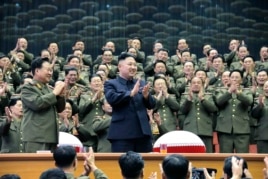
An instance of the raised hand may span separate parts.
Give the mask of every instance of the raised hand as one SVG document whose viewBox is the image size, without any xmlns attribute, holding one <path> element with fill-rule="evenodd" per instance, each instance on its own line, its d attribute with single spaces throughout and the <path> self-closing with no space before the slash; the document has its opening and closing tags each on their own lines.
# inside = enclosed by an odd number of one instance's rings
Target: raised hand
<svg viewBox="0 0 268 179">
<path fill-rule="evenodd" d="M 149 83 L 143 87 L 142 92 L 144 98 L 147 99 L 148 99 L 150 86 L 150 83 Z"/>
<path fill-rule="evenodd" d="M 3 84 L 0 89 L 0 96 L 4 96 L 7 89 L 7 83 L 6 82 L 4 83 Z"/>
<path fill-rule="evenodd" d="M 158 94 L 156 98 L 158 100 L 160 100 L 163 95 L 163 91 L 161 90 Z"/>
<path fill-rule="evenodd" d="M 204 100 L 204 91 L 202 87 L 198 94 L 198 97 L 200 101 Z"/>
<path fill-rule="evenodd" d="M 65 83 L 61 81 L 58 81 L 56 84 L 54 89 L 53 92 L 56 96 L 61 95 L 63 92 L 64 94 L 65 84 Z"/>
<path fill-rule="evenodd" d="M 5 113 L 7 117 L 7 122 L 10 123 L 11 123 L 12 119 L 12 114 L 9 108 L 7 107 L 5 107 Z"/>
<path fill-rule="evenodd" d="M 191 101 L 192 101 L 193 97 L 192 87 L 190 85 L 188 92 L 189 90 L 188 95 L 188 100 Z"/>
<path fill-rule="evenodd" d="M 130 95 L 131 97 L 135 96 L 138 92 L 140 87 L 140 79 L 138 79 L 133 88 L 131 91 Z"/>
<path fill-rule="evenodd" d="M 72 116 L 73 122 L 75 127 L 79 126 L 79 121 L 78 114 L 76 114 Z"/>
<path fill-rule="evenodd" d="M 258 99 L 259 101 L 259 105 L 263 107 L 264 106 L 264 102 L 265 96 L 264 97 L 261 93 L 261 95 L 259 95 Z"/>
<path fill-rule="evenodd" d="M 206 168 L 204 168 L 203 171 L 204 171 L 205 179 L 214 179 L 216 178 L 215 174 L 216 175 L 214 171 L 213 170 L 211 177 L 209 174 Z"/>
<path fill-rule="evenodd" d="M 159 125 L 161 125 L 161 118 L 159 113 L 154 113 L 153 116 L 155 122 Z"/>
</svg>

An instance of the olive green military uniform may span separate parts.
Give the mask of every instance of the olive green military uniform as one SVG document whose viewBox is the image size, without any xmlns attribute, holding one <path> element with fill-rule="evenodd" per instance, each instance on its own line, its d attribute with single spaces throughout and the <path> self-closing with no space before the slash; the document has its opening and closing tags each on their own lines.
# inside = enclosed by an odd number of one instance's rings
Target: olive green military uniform
<svg viewBox="0 0 268 179">
<path fill-rule="evenodd" d="M 156 111 L 160 114 L 161 120 L 162 121 L 161 124 L 169 131 L 173 131 L 177 129 L 176 126 L 178 125 L 178 121 L 177 120 L 176 115 L 179 109 L 179 104 L 175 96 L 175 95 L 168 94 L 170 95 L 167 98 L 163 97 L 162 97 L 159 99 L 156 98 L 157 94 L 154 96 L 156 100 L 156 105 L 154 109 L 154 111 Z"/>
<path fill-rule="evenodd" d="M 15 119 L 9 123 L 8 123 L 6 119 L 1 119 L 0 126 L 0 133 L 2 141 L 1 152 L 2 153 L 19 153 L 23 152 L 22 133 L 20 129 L 21 129 L 21 121 Z"/>
<path fill-rule="evenodd" d="M 98 138 L 98 143 L 97 152 L 111 152 L 111 144 L 108 140 L 107 138 L 110 124 L 111 122 L 111 116 L 110 116 L 106 114 L 102 116 L 96 116 L 94 120 L 93 121 L 93 129 L 96 134 L 97 134 Z"/>
<path fill-rule="evenodd" d="M 251 91 L 247 89 L 243 89 L 237 94 L 232 94 L 228 92 L 228 88 L 219 88 L 216 92 L 216 103 L 219 109 L 219 114 L 217 120 L 216 131 L 218 131 L 218 135 L 220 146 L 220 153 L 233 153 L 235 148 L 236 153 L 248 153 L 249 151 L 250 126 L 248 111 L 249 107 L 253 104 L 253 97 Z"/>
<path fill-rule="evenodd" d="M 108 179 L 108 178 L 105 173 L 101 170 L 100 169 L 96 169 L 93 173 L 94 174 L 94 178 L 97 179 Z M 73 177 L 75 176 L 71 173 L 65 173 L 67 178 L 68 179 L 90 179 L 89 176 L 87 176 Z"/>
<path fill-rule="evenodd" d="M 53 93 L 52 89 L 49 88 L 48 85 L 43 84 L 35 80 L 34 79 L 31 83 L 23 85 L 22 90 L 21 98 L 23 106 L 24 117 L 21 128 L 22 132 L 23 139 L 25 152 L 35 152 L 38 150 L 54 150 L 58 142 L 59 132 L 58 128 L 57 113 L 62 112 L 65 108 L 65 97 L 55 96 Z"/>
<path fill-rule="evenodd" d="M 231 63 L 235 62 L 239 62 L 239 57 L 238 59 L 237 52 L 235 51 L 233 51 L 228 54 L 224 54 L 224 56 L 225 62 L 226 62 L 228 67 L 230 67 Z"/>
<path fill-rule="evenodd" d="M 70 84 L 67 88 L 68 88 L 67 90 L 67 94 L 66 98 L 70 99 L 71 100 L 76 104 L 78 105 L 79 103 L 80 98 L 81 94 L 87 91 L 88 90 L 90 90 L 85 86 L 77 83 L 71 86 Z"/>
<path fill-rule="evenodd" d="M 256 118 L 258 122 L 256 130 L 256 135 L 255 139 L 257 142 L 257 149 L 258 153 L 268 153 L 268 122 L 267 118 L 268 114 L 268 98 L 266 97 L 265 97 L 263 106 L 259 104 L 259 99 L 255 100 L 255 102 L 254 106 L 252 110 L 252 116 Z"/>
<path fill-rule="evenodd" d="M 183 130 L 189 131 L 194 133 L 200 137 L 203 141 L 206 147 L 206 152 L 208 153 L 212 153 L 213 151 L 212 143 L 213 129 L 213 113 L 217 112 L 217 107 L 213 99 L 212 93 L 206 93 L 204 94 L 204 98 L 201 102 L 196 93 L 193 95 L 193 99 L 190 101 L 188 98 L 188 94 L 184 94 L 181 99 L 180 104 L 180 108 L 181 112 L 185 115 L 185 118 L 183 124 Z"/>
<path fill-rule="evenodd" d="M 101 102 L 102 101 L 98 100 L 94 102 L 93 103 L 92 99 L 94 95 L 92 91 L 90 91 L 81 95 L 79 105 L 79 119 L 81 123 L 85 126 L 90 134 L 90 136 L 88 136 L 86 141 L 82 141 L 84 146 L 92 146 L 95 152 L 96 150 L 97 152 L 97 135 L 94 131 L 92 127 L 93 123 L 93 118 L 94 120 L 95 116 L 102 116 L 104 113 L 101 106 Z"/>
</svg>

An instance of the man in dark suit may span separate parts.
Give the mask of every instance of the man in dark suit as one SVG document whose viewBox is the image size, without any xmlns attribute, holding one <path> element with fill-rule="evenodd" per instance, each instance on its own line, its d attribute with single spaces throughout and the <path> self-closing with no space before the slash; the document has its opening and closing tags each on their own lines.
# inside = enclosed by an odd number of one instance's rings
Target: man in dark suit
<svg viewBox="0 0 268 179">
<path fill-rule="evenodd" d="M 33 76 L 33 81 L 23 86 L 21 92 L 21 96 L 23 107 L 24 119 L 21 126 L 22 132 L 22 136 L 24 144 L 24 151 L 30 153 L 34 153 L 38 150 L 50 150 L 54 151 L 57 145 L 59 132 L 58 128 L 57 113 L 62 112 L 65 108 L 65 99 L 64 95 L 65 91 L 65 82 L 58 82 L 53 90 L 49 88 L 48 83 L 52 76 L 52 67 L 47 58 L 36 58 L 32 63 L 31 68 Z"/>
<path fill-rule="evenodd" d="M 111 142 L 112 146 L 112 152 L 126 152 L 131 150 L 137 152 L 151 152 L 152 150 L 151 130 L 147 113 L 146 108 L 150 109 L 154 108 L 155 104 L 154 98 L 150 95 L 149 90 L 149 84 L 146 85 L 145 82 L 138 79 L 133 79 L 137 72 L 137 67 L 136 62 L 134 58 L 131 54 L 126 53 L 122 53 L 118 58 L 119 64 L 118 62 L 119 76 L 115 79 L 110 80 L 105 83 L 104 88 L 105 95 L 107 100 L 112 107 L 113 108 L 112 119 L 108 136 L 108 138 Z"/>
</svg>

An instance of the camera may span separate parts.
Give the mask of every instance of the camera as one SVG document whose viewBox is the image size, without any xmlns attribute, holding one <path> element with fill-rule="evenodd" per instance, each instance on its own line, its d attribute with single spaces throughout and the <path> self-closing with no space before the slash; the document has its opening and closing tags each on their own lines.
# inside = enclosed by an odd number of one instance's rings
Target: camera
<svg viewBox="0 0 268 179">
<path fill-rule="evenodd" d="M 205 177 L 204 173 L 203 168 L 192 168 L 192 179 L 205 179 Z M 211 175 L 212 175 L 213 170 L 216 174 L 217 173 L 217 169 L 209 168 L 207 168 L 208 173 Z"/>
</svg>

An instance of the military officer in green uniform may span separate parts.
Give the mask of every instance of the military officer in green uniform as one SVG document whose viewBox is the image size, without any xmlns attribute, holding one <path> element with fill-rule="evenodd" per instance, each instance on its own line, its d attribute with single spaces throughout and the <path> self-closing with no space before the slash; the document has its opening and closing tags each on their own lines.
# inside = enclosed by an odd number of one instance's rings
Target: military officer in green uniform
<svg viewBox="0 0 268 179">
<path fill-rule="evenodd" d="M 74 101 L 77 105 L 79 104 L 80 96 L 83 92 L 85 92 L 87 88 L 83 85 L 77 83 L 77 81 L 79 77 L 78 70 L 76 68 L 72 67 L 65 69 L 65 75 L 66 91 L 66 95 L 65 97 Z"/>
<path fill-rule="evenodd" d="M 111 121 L 112 108 L 110 104 L 108 103 L 106 99 L 105 98 L 102 102 L 102 108 L 105 113 L 103 116 L 96 116 L 94 120 L 93 121 L 93 129 L 96 134 L 97 134 L 98 138 L 98 143 L 97 152 L 111 152 L 111 144 L 107 139 L 109 128 Z"/>
<path fill-rule="evenodd" d="M 238 70 L 235 70 L 230 73 L 230 86 L 227 88 L 221 88 L 216 91 L 216 103 L 219 109 L 219 114 L 217 119 L 216 130 L 218 132 L 218 136 L 220 145 L 220 153 L 233 153 L 235 149 L 235 153 L 249 153 L 250 125 L 250 120 L 248 110 L 251 106 L 253 102 L 253 96 L 251 90 L 244 89 L 241 87 L 242 79 L 242 72 Z"/>
<path fill-rule="evenodd" d="M 81 123 L 82 124 L 87 127 L 88 132 L 90 133 L 83 142 L 83 145 L 88 146 L 92 146 L 95 151 L 97 151 L 97 135 L 92 128 L 93 120 L 96 116 L 102 116 L 104 113 L 101 107 L 101 101 L 102 101 L 104 97 L 103 90 L 103 83 L 102 78 L 98 75 L 93 75 L 90 81 L 90 91 L 88 91 L 81 95 L 80 101 L 79 104 L 79 119 Z"/>
<path fill-rule="evenodd" d="M 156 77 L 154 80 L 153 85 L 155 94 L 154 97 L 156 100 L 156 104 L 154 109 L 155 113 L 156 111 L 160 114 L 162 121 L 162 126 L 164 126 L 168 131 L 172 131 L 177 129 L 178 122 L 177 121 L 176 115 L 179 109 L 179 104 L 177 100 L 175 95 L 172 95 L 168 93 L 168 85 L 166 79 L 162 77 Z"/>
<path fill-rule="evenodd" d="M 268 81 L 266 81 L 263 88 L 263 93 L 260 95 L 259 96 L 255 102 L 254 106 L 252 110 L 252 116 L 256 118 L 258 122 L 256 130 L 256 135 L 255 139 L 257 142 L 257 152 L 260 153 L 268 153 L 268 123 L 267 119 L 268 113 L 268 107 L 267 109 L 268 103 Z"/>
<path fill-rule="evenodd" d="M 5 108 L 6 112 L 6 118 L 1 121 L 0 126 L 0 135 L 2 140 L 1 153 L 19 153 L 23 152 L 22 134 L 21 129 L 21 123 L 23 116 L 22 103 L 19 95 L 13 95 L 10 100 L 8 107 Z"/>
<path fill-rule="evenodd" d="M 56 147 L 58 142 L 59 132 L 58 128 L 57 113 L 63 111 L 65 107 L 65 82 L 58 82 L 53 90 L 49 88 L 47 84 L 51 80 L 53 70 L 47 58 L 43 59 L 41 58 L 37 58 L 32 62 L 31 69 L 33 76 L 33 81 L 22 86 L 21 97 L 23 105 L 23 109 L 24 119 L 21 127 L 24 145 L 24 152 L 34 153 L 38 150 L 49 150 L 53 151 Z"/>
<path fill-rule="evenodd" d="M 205 93 L 204 90 L 204 85 L 202 79 L 198 77 L 194 77 L 191 81 L 191 82 L 188 93 L 183 95 L 180 102 L 180 107 L 181 113 L 185 115 L 185 118 L 183 124 L 183 130 L 189 131 L 194 133 L 200 137 L 203 141 L 206 147 L 206 152 L 208 153 L 212 153 L 213 151 L 212 143 L 213 129 L 213 113 L 217 112 L 217 107 L 213 99 L 212 93 Z"/>
</svg>

